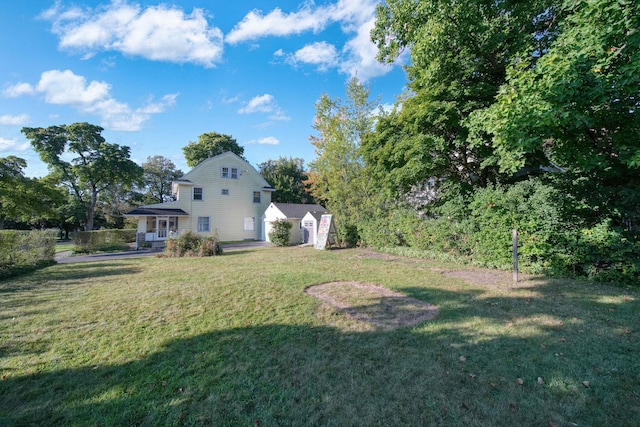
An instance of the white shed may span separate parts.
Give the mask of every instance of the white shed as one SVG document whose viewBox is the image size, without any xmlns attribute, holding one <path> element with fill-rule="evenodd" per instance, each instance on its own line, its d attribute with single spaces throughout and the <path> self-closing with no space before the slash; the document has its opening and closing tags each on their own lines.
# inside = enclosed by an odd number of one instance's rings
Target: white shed
<svg viewBox="0 0 640 427">
<path fill-rule="evenodd" d="M 302 223 L 303 243 L 307 243 L 313 245 L 315 244 L 319 225 L 322 215 L 328 212 L 314 212 L 308 211 L 302 219 Z"/>
<path fill-rule="evenodd" d="M 269 237 L 269 233 L 272 229 L 272 223 L 277 220 L 282 219 L 289 221 L 292 225 L 289 243 L 292 245 L 306 243 L 314 243 L 320 218 L 322 214 L 327 213 L 326 209 L 320 205 L 316 204 L 297 204 L 272 202 L 267 208 L 264 215 L 264 222 L 265 240 L 270 241 Z"/>
</svg>

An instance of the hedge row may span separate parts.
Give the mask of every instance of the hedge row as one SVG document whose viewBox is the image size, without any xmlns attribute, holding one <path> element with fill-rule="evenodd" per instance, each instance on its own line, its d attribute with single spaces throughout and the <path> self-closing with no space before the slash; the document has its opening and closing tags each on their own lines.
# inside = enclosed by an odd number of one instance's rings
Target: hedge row
<svg viewBox="0 0 640 427">
<path fill-rule="evenodd" d="M 620 227 L 614 226 L 610 220 L 604 220 L 592 225 L 582 223 L 572 215 L 573 208 L 559 190 L 538 180 L 532 179 L 506 187 L 498 186 L 480 189 L 468 197 L 461 197 L 442 207 L 442 213 L 438 218 L 422 219 L 411 209 L 398 209 L 378 215 L 361 225 L 360 235 L 367 245 L 379 248 L 403 248 L 421 252 L 426 256 L 457 260 L 492 268 L 509 269 L 512 262 L 512 230 L 517 228 L 519 235 L 519 266 L 524 272 L 553 274 L 585 278 L 622 285 L 637 285 L 640 274 L 640 242 L 632 238 Z"/>
<path fill-rule="evenodd" d="M 218 255 L 222 255 L 223 252 L 217 240 L 217 235 L 205 237 L 199 235 L 192 231 L 181 232 L 177 237 L 169 238 L 166 242 L 165 249 L 163 255 L 169 257 L 205 257 Z"/>
<path fill-rule="evenodd" d="M 128 243 L 136 242 L 136 229 L 109 229 L 107 230 L 101 230 L 82 232 L 76 232 L 71 235 L 72 242 L 75 246 L 74 252 L 79 252 L 83 253 L 126 249 Z"/>
<path fill-rule="evenodd" d="M 0 230 L 0 278 L 6 278 L 39 268 L 54 263 L 56 240 L 57 242 L 57 231 L 52 230 L 42 231 L 32 231 Z"/>
</svg>

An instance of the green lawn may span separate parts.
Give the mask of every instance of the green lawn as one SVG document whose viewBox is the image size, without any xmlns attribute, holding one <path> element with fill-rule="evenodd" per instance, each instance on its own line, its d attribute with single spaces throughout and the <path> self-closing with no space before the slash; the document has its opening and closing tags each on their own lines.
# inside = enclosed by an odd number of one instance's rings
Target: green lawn
<svg viewBox="0 0 640 427">
<path fill-rule="evenodd" d="M 55 248 L 55 252 L 58 253 L 68 251 L 72 251 L 75 249 L 75 245 L 72 243 L 58 243 Z"/>
<path fill-rule="evenodd" d="M 362 250 L 317 251 L 311 248 L 261 248 L 231 251 L 222 256 L 203 259 L 142 258 L 119 261 L 57 265 L 0 284 L 0 425 L 119 426 L 205 425 L 224 426 L 371 426 L 376 425 L 635 426 L 640 418 L 640 292 L 593 284 L 537 278 L 514 286 L 473 284 L 442 274 L 444 269 L 465 268 L 423 260 L 370 257 Z M 342 280 L 372 283 L 439 306 L 436 319 L 396 330 L 380 330 L 350 319 L 336 309 L 328 308 L 303 291 L 309 285 Z"/>
</svg>

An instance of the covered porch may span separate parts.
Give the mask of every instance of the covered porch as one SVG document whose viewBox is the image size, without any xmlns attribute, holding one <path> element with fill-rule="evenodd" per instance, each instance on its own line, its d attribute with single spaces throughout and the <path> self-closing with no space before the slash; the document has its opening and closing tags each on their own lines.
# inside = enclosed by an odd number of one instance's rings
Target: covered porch
<svg viewBox="0 0 640 427">
<path fill-rule="evenodd" d="M 187 213 L 180 209 L 145 208 L 141 207 L 127 213 L 127 216 L 135 216 L 139 217 L 136 244 L 138 248 L 144 246 L 145 242 L 153 246 L 163 246 L 165 240 L 179 232 L 179 217 L 189 217 Z"/>
</svg>

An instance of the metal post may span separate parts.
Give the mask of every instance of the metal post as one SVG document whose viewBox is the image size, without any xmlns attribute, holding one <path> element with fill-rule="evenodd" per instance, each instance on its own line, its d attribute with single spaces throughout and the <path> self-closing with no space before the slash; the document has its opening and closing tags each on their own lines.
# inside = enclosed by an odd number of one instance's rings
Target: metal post
<svg viewBox="0 0 640 427">
<path fill-rule="evenodd" d="M 513 229 L 512 231 L 513 251 L 513 282 L 516 283 L 518 282 L 518 234 L 517 229 Z"/>
</svg>

